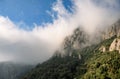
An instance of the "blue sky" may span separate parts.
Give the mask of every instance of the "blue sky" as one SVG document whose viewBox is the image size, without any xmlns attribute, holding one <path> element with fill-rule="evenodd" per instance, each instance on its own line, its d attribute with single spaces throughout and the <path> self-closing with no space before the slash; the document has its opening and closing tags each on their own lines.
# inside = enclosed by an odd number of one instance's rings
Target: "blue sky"
<svg viewBox="0 0 120 79">
<path fill-rule="evenodd" d="M 24 30 L 25 26 L 30 26 L 28 27 L 33 28 L 34 24 L 40 25 L 44 23 L 52 22 L 53 20 L 53 19 L 47 11 L 48 11 L 55 14 L 56 13 L 52 12 L 52 7 L 53 3 L 54 3 L 58 0 L 0 0 L 0 15 L 5 17 L 8 16 L 10 20 L 14 22 L 15 23 L 24 22 L 25 24 L 26 25 L 22 25 L 21 28 L 23 28 Z M 70 8 L 72 5 L 72 4 L 71 0 L 62 0 L 63 2 L 64 7 L 70 12 L 71 12 Z M 92 1 L 96 1 L 96 2 L 98 6 L 98 2 L 100 5 L 105 3 L 104 1 L 94 0 Z M 114 8 L 114 6 L 112 7 L 115 11 L 115 9 L 119 10 L 120 9 L 120 5 L 119 4 L 119 8 Z M 120 0 L 115 0 L 119 2 L 117 3 L 120 3 Z M 108 6 L 109 8 L 109 5 L 105 6 L 107 7 Z"/>
<path fill-rule="evenodd" d="M 55 1 L 56 3 L 56 0 L 0 0 L 0 15 L 3 16 L 8 16 L 10 20 L 11 20 L 16 23 L 18 23 L 22 21 L 23 22 L 27 25 L 31 27 L 32 27 L 34 23 L 38 25 L 41 25 L 43 23 L 52 22 L 52 18 L 47 12 L 47 11 L 51 11 L 52 5 Z M 70 0 L 63 0 L 63 3 L 64 5 L 67 9 L 68 10 L 70 11 L 70 8 L 68 8 L 72 5 Z"/>
</svg>

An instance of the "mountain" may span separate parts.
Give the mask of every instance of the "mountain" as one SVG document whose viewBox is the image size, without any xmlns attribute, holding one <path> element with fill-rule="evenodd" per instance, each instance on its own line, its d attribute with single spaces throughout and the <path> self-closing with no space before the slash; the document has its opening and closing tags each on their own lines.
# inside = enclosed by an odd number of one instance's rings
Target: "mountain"
<svg viewBox="0 0 120 79">
<path fill-rule="evenodd" d="M 10 62 L 1 62 L 0 65 L 0 79 L 20 79 L 24 74 L 25 76 L 25 72 L 26 73 L 30 70 L 32 70 L 30 69 L 34 66 L 28 65 L 18 64 Z"/>
<path fill-rule="evenodd" d="M 96 43 L 97 39 L 96 35 L 92 37 L 86 32 L 81 28 L 77 28 L 73 33 L 71 36 L 66 37 L 63 44 L 60 49 L 58 49 L 52 57 L 48 60 L 47 61 L 40 64 L 39 64 L 23 77 L 22 79 L 120 79 L 120 39 L 120 19 L 106 30 L 102 30 L 104 31 L 99 33 L 101 37 L 99 37 L 101 41 L 100 41 Z"/>
<path fill-rule="evenodd" d="M 82 28 L 78 28 L 76 29 L 75 29 L 72 35 L 66 37 L 60 49 L 59 49 L 55 52 L 54 56 L 64 56 L 62 57 L 67 56 L 72 56 L 73 54 L 77 54 L 77 56 L 79 56 L 80 59 L 80 54 L 78 53 L 74 53 L 72 52 L 76 52 L 76 51 L 81 49 L 89 45 L 89 42 L 88 38 L 89 40 L 89 35 L 85 32 L 84 32 Z"/>
</svg>

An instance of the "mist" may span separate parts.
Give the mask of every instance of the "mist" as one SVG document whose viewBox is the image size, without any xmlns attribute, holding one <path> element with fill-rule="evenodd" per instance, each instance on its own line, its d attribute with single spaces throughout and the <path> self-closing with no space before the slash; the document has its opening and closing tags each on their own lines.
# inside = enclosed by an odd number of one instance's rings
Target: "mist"
<svg viewBox="0 0 120 79">
<path fill-rule="evenodd" d="M 33 64 L 40 63 L 50 58 L 59 47 L 60 47 L 64 40 L 66 36 L 71 35 L 76 28 L 78 27 L 82 27 L 86 32 L 94 35 L 94 33 L 99 30 L 95 30 L 98 29 L 103 29 L 109 26 L 115 22 L 120 18 L 120 1 L 118 0 L 72 0 L 72 5 L 70 8 L 72 12 L 68 11 L 65 7 L 62 2 L 62 0 L 58 0 L 54 3 L 53 4 L 52 8 L 51 6 L 52 11 L 45 11 L 49 13 L 49 15 L 53 17 L 53 22 L 51 23 L 43 23 L 43 25 L 36 25 L 34 26 L 36 27 L 29 31 L 28 30 L 20 29 L 18 25 L 11 20 L 10 21 L 9 17 L 0 16 L 0 62 L 7 61 L 20 62 Z"/>
</svg>

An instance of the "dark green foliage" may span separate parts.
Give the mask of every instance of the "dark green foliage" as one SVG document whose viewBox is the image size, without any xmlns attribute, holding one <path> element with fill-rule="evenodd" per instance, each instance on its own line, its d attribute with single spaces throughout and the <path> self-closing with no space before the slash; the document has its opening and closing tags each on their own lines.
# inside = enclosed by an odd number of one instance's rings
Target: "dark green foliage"
<svg viewBox="0 0 120 79">
<path fill-rule="evenodd" d="M 68 56 L 64 57 L 60 57 L 56 56 L 57 57 L 54 57 L 47 61 L 43 63 L 38 65 L 39 66 L 35 66 L 37 67 L 31 71 L 33 72 L 30 72 L 26 77 L 25 75 L 24 79 L 73 79 L 76 75 L 77 77 L 76 71 L 77 73 L 77 68 L 80 64 L 80 60 L 77 58 L 70 57 Z"/>
</svg>

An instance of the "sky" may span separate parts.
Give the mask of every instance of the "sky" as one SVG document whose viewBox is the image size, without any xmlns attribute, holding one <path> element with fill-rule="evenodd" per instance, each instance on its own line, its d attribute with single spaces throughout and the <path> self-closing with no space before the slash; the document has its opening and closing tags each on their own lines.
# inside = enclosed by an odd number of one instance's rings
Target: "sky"
<svg viewBox="0 0 120 79">
<path fill-rule="evenodd" d="M 23 22 L 30 27 L 31 27 L 31 30 L 34 26 L 34 24 L 39 25 L 40 25 L 47 22 L 52 22 L 52 18 L 49 14 L 49 13 L 52 9 L 51 8 L 53 4 L 56 0 L 0 0 L 0 15 L 2 16 L 6 16 L 10 18 L 8 19 L 10 19 L 17 24 L 17 23 L 22 22 Z M 69 6 L 71 5 L 71 1 L 69 0 L 64 0 L 63 3 L 68 10 L 70 11 Z M 26 26 L 25 28 L 22 24 L 20 27 L 24 29 L 26 28 Z"/>
<path fill-rule="evenodd" d="M 60 48 L 64 41 L 65 37 L 72 34 L 75 28 L 80 27 L 84 28 L 85 31 L 91 34 L 96 32 L 96 28 L 103 28 L 109 26 L 115 22 L 120 18 L 120 0 L 0 0 L 0 62 L 7 61 L 21 62 L 28 63 L 40 63 L 48 59 L 53 55 L 56 50 Z"/>
</svg>

